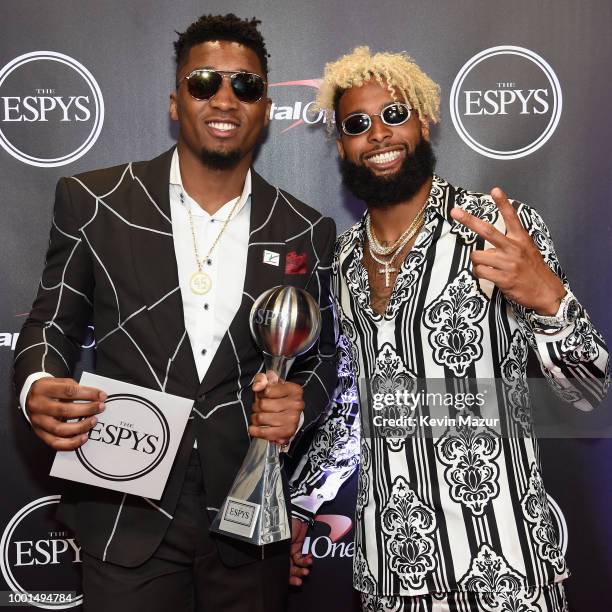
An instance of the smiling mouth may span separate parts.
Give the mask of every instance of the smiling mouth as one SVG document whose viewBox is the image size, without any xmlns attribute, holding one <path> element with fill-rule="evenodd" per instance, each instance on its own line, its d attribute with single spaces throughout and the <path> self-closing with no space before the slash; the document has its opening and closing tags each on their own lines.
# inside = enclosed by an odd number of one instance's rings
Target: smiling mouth
<svg viewBox="0 0 612 612">
<path fill-rule="evenodd" d="M 215 130 L 222 132 L 230 132 L 238 128 L 238 124 L 227 122 L 211 121 L 206 123 L 206 125 Z"/>
<path fill-rule="evenodd" d="M 392 171 L 392 170 L 401 158 L 403 158 L 405 154 L 405 149 L 401 148 L 394 148 L 396 149 L 370 153 L 364 157 L 364 162 L 371 167 L 383 171 Z"/>
<path fill-rule="evenodd" d="M 373 155 L 367 158 L 366 158 L 369 162 L 377 164 L 384 164 L 397 160 L 401 155 L 401 151 L 397 150 L 392 151 Z"/>
</svg>

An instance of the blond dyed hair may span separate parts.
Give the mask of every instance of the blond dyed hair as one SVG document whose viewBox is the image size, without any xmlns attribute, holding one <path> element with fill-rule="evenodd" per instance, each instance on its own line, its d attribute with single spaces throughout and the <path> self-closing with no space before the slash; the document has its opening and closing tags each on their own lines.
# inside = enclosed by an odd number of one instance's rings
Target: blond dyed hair
<svg viewBox="0 0 612 612">
<path fill-rule="evenodd" d="M 416 110 L 422 123 L 426 124 L 430 121 L 436 124 L 439 120 L 440 88 L 405 52 L 396 53 L 382 52 L 372 54 L 368 46 L 360 46 L 337 60 L 326 64 L 322 84 L 315 102 L 317 108 L 326 112 L 328 128 L 333 128 L 335 104 L 343 92 L 352 87 L 359 87 L 369 80 L 374 79 L 389 89 L 393 99 L 397 99 L 397 91 L 401 94 L 403 101 Z"/>
</svg>

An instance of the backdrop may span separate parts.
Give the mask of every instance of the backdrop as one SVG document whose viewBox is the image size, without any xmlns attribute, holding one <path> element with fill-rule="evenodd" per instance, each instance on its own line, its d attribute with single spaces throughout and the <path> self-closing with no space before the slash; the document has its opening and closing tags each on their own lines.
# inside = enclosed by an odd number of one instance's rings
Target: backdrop
<svg viewBox="0 0 612 612">
<path fill-rule="evenodd" d="M 36 439 L 18 413 L 9 376 L 17 334 L 32 301 L 43 264 L 52 212 L 54 185 L 60 176 L 154 156 L 174 143 L 175 130 L 166 113 L 174 76 L 172 41 L 201 13 L 234 11 L 243 17 L 260 17 L 270 53 L 272 122 L 255 166 L 265 177 L 337 219 L 339 231 L 348 227 L 363 210 L 341 188 L 333 139 L 326 137 L 322 117 L 309 111 L 324 64 L 364 42 L 376 50 L 407 51 L 442 88 L 441 124 L 433 130 L 439 173 L 453 183 L 478 191 L 501 185 L 511 196 L 537 207 L 547 222 L 574 290 L 608 340 L 612 337 L 612 312 L 609 307 L 612 270 L 610 114 L 612 91 L 608 75 L 611 52 L 612 4 L 607 0 L 580 2 L 569 0 L 494 2 L 471 0 L 299 1 L 271 0 L 188 2 L 93 0 L 5 0 L 1 3 L 0 76 L 0 177 L 2 188 L 0 302 L 0 463 L 2 467 L 0 589 L 71 590 L 77 588 L 80 557 L 78 542 L 51 519 L 61 483 L 47 476 L 53 455 Z M 612 573 L 612 442 L 601 418 L 610 411 L 609 399 L 596 413 L 579 417 L 600 437 L 542 441 L 544 476 L 549 492 L 563 510 L 557 521 L 573 574 L 567 586 L 573 611 L 605 610 Z M 305 587 L 292 593 L 290 610 L 354 610 L 355 602 L 351 587 L 352 524 L 354 499 L 354 479 L 336 502 L 324 508 L 309 543 L 317 561 Z"/>
</svg>

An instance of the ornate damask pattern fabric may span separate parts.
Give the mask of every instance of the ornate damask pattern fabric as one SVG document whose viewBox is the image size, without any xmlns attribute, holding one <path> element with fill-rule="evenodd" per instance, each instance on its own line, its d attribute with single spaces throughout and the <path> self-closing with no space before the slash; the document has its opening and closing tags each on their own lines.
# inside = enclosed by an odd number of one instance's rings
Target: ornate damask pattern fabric
<svg viewBox="0 0 612 612">
<path fill-rule="evenodd" d="M 487 299 L 480 291 L 476 280 L 469 271 L 464 270 L 450 283 L 445 288 L 441 295 L 426 308 L 424 320 L 427 327 L 432 330 L 429 335 L 429 344 L 434 350 L 434 359 L 438 365 L 448 366 L 456 376 L 464 376 L 470 364 L 482 357 L 483 328 L 480 324 L 487 310 Z"/>
<path fill-rule="evenodd" d="M 485 427 L 475 427 L 468 424 L 463 424 L 451 429 L 442 437 L 435 442 L 437 460 L 445 466 L 444 478 L 449 487 L 449 494 L 452 500 L 467 507 L 474 516 L 482 516 L 490 501 L 500 495 L 499 483 L 500 467 L 497 461 L 501 451 L 501 444 L 498 433 Z"/>
<path fill-rule="evenodd" d="M 422 596 L 411 597 L 393 596 L 376 596 L 362 591 L 362 607 L 365 612 L 517 612 L 565 612 L 569 611 L 563 583 L 557 583 L 546 587 L 525 589 L 495 593 L 471 593 L 464 591 L 457 591 L 450 593 L 434 593 Z"/>
<path fill-rule="evenodd" d="M 426 575 L 434 569 L 437 563 L 434 553 L 435 546 L 432 534 L 436 529 L 436 519 L 431 509 L 425 506 L 412 490 L 404 477 L 398 476 L 394 481 L 390 497 L 384 507 L 382 513 L 382 528 L 387 537 L 385 541 L 386 550 L 390 560 L 390 570 L 398 576 L 403 587 L 417 589 L 423 586 Z"/>
<path fill-rule="evenodd" d="M 568 576 L 562 549 L 565 536 L 542 483 L 536 440 L 528 435 L 531 431 L 531 410 L 526 381 L 527 352 L 532 349 L 540 361 L 542 372 L 558 395 L 583 410 L 598 404 L 609 383 L 608 348 L 582 308 L 575 324 L 554 338 L 533 333 L 526 309 L 507 300 L 493 284 L 474 277 L 469 253 L 491 246 L 449 216 L 456 204 L 505 232 L 505 223 L 490 196 L 457 189 L 436 175 L 427 204 L 423 229 L 403 262 L 385 312 L 381 314 L 371 308 L 368 275 L 362 264 L 365 231 L 363 219 L 338 238 L 332 272 L 340 332 L 340 381 L 336 401 L 294 474 L 292 502 L 302 515 L 313 515 L 325 500 L 330 500 L 356 467 L 349 454 L 360 448 L 360 470 L 357 500 L 354 570 L 354 587 L 372 596 L 363 601 L 367 610 L 403 610 L 403 598 L 427 595 L 433 601 L 452 593 L 467 593 L 464 610 L 478 598 L 478 610 L 537 612 L 564 608 L 558 591 L 543 591 Z M 411 436 L 390 429 L 382 436 L 359 435 L 359 382 L 365 379 L 375 393 L 411 388 L 417 379 L 450 379 L 455 389 L 469 391 L 468 380 L 503 380 L 505 413 L 499 432 L 486 427 L 450 426 L 438 436 Z M 547 228 L 535 209 L 514 201 L 519 218 L 550 267 L 569 288 Z"/>
</svg>

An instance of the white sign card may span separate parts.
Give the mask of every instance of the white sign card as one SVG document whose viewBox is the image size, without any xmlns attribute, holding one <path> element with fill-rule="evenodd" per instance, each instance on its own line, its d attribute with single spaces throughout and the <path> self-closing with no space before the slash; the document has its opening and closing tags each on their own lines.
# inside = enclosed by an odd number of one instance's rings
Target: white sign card
<svg viewBox="0 0 612 612">
<path fill-rule="evenodd" d="M 80 380 L 80 384 L 103 390 L 108 396 L 105 402 L 106 409 L 97 416 L 98 422 L 89 432 L 89 439 L 76 451 L 58 451 L 49 475 L 158 500 L 161 497 L 193 406 L 193 400 L 153 390 L 147 388 L 84 372 Z"/>
</svg>

